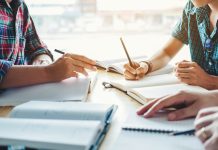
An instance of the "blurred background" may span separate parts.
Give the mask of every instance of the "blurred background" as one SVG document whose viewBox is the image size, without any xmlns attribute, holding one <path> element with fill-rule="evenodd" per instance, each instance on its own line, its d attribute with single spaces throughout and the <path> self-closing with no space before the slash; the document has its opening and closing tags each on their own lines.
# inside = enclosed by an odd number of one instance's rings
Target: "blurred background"
<svg viewBox="0 0 218 150">
<path fill-rule="evenodd" d="M 182 10 L 188 0 L 26 0 L 30 13 L 33 18 L 37 30 L 40 36 L 48 46 L 51 51 L 56 48 L 64 50 L 68 52 L 77 53 L 90 56 L 94 59 L 102 60 L 124 58 L 125 56 L 118 37 L 123 36 L 130 53 L 132 57 L 143 55 L 150 56 L 163 46 L 164 44 L 169 38 L 173 28 L 180 17 L 182 13 Z M 55 54 L 56 58 L 60 56 Z M 182 57 L 189 57 L 186 55 Z"/>
</svg>

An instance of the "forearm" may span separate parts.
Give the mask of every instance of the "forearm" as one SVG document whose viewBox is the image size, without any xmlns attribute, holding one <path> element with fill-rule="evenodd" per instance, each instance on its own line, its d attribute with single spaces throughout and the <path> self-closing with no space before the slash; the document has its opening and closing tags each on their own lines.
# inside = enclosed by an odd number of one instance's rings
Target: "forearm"
<svg viewBox="0 0 218 150">
<path fill-rule="evenodd" d="M 166 44 L 161 51 L 157 52 L 154 56 L 149 59 L 149 63 L 150 61 L 152 65 L 152 70 L 150 71 L 154 71 L 163 67 L 168 64 L 168 63 L 178 52 L 183 46 L 183 43 L 177 39 L 173 37 L 171 37 L 171 39 Z"/>
<path fill-rule="evenodd" d="M 24 86 L 29 85 L 38 84 L 43 83 L 52 82 L 52 80 L 47 70 L 47 66 L 31 66 L 26 65 L 24 66 L 20 66 L 14 65 L 16 66 L 12 66 L 8 71 L 1 84 L 0 83 L 0 88 L 3 89 L 7 88 Z"/>
</svg>

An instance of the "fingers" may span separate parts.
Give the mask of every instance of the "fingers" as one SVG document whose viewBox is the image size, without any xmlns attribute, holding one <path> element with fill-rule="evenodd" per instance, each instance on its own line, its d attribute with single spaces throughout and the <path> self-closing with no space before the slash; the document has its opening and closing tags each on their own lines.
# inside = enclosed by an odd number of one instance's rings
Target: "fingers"
<svg viewBox="0 0 218 150">
<path fill-rule="evenodd" d="M 126 70 L 127 71 L 132 74 L 135 75 L 136 73 L 136 72 L 135 68 L 130 66 L 130 64 L 125 64 L 124 67 Z M 137 66 L 136 63 L 134 63 L 135 65 L 133 66 Z M 137 68 L 139 67 L 135 67 Z"/>
<path fill-rule="evenodd" d="M 192 105 L 182 109 L 177 110 L 171 113 L 169 113 L 168 118 L 168 120 L 173 121 L 181 120 L 184 119 L 192 117 L 196 115 L 198 111 L 199 110 L 195 108 L 194 104 Z"/>
<path fill-rule="evenodd" d="M 182 91 L 180 92 L 177 94 L 176 94 L 169 96 L 163 98 L 156 102 L 156 103 L 143 115 L 147 118 L 151 117 L 157 112 L 160 110 L 164 109 L 164 108 L 176 105 L 182 104 L 186 101 L 184 100 L 189 100 L 188 97 L 188 95 L 186 94 L 187 93 Z"/>
<path fill-rule="evenodd" d="M 218 119 L 218 115 L 216 112 L 215 114 L 209 115 L 195 120 L 195 122 L 194 122 L 196 130 L 198 130 L 202 128 L 211 124 L 214 120 Z"/>
<path fill-rule="evenodd" d="M 195 134 L 201 141 L 203 143 L 209 139 L 212 135 L 211 126 L 209 126 L 201 128 L 201 130 L 197 131 Z"/>
<path fill-rule="evenodd" d="M 199 65 L 195 62 L 183 61 L 177 64 L 178 69 L 179 68 L 187 68 L 192 67 L 196 67 Z"/>
<path fill-rule="evenodd" d="M 218 107 L 208 107 L 210 108 L 205 108 L 200 110 L 196 118 L 197 119 L 201 118 L 208 115 L 218 112 Z"/>
<path fill-rule="evenodd" d="M 149 108 L 154 105 L 157 101 L 161 99 L 161 98 L 153 100 L 149 102 L 147 102 L 149 103 L 145 105 L 140 108 L 139 109 L 137 112 L 138 115 L 142 115 L 147 111 L 148 111 Z"/>
<path fill-rule="evenodd" d="M 72 59 L 74 61 L 75 65 L 88 69 L 95 71 L 96 69 L 95 64 L 96 66 L 96 61 L 90 59 L 86 57 L 81 55 L 71 54 L 66 54 L 62 56 L 64 57 L 68 57 Z"/>
<path fill-rule="evenodd" d="M 140 63 L 140 66 L 138 63 L 134 62 L 133 63 L 134 66 L 133 67 L 128 64 L 125 64 L 124 67 L 126 70 L 124 71 L 124 75 L 126 79 L 133 80 L 138 80 L 144 77 L 144 76 L 148 70 L 148 68 L 147 64 L 143 63 Z"/>
<path fill-rule="evenodd" d="M 127 70 L 125 70 L 124 73 L 124 77 L 128 80 L 136 80 L 136 75 L 133 74 Z"/>
</svg>

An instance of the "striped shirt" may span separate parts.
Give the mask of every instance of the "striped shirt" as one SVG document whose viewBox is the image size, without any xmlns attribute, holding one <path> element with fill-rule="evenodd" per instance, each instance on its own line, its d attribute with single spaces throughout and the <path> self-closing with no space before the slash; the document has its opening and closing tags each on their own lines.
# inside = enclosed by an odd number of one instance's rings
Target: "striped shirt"
<svg viewBox="0 0 218 150">
<path fill-rule="evenodd" d="M 184 43 L 185 44 L 189 45 L 191 56 L 192 61 L 196 62 L 197 63 L 208 73 L 212 75 L 218 75 L 218 38 L 217 25 L 214 29 L 212 33 L 211 34 L 209 30 L 210 28 L 210 13 L 211 11 L 208 5 L 200 8 L 196 8 L 191 1 L 189 1 L 184 8 L 182 16 L 176 25 L 172 33 L 172 36 L 178 39 Z M 210 48 L 207 48 L 206 44 L 209 38 L 210 40 Z M 212 64 L 213 65 L 209 66 L 208 65 L 212 60 Z M 212 55 L 209 57 L 208 51 L 211 51 L 210 55 Z"/>
<path fill-rule="evenodd" d="M 48 50 L 46 46 L 40 39 L 38 35 L 34 26 L 33 20 L 29 14 L 28 9 L 26 5 L 23 1 L 24 0 L 14 0 L 8 5 L 5 0 L 0 0 L 0 81 L 1 83 L 3 79 L 10 67 L 14 65 L 28 65 L 32 63 L 33 59 L 37 56 L 42 54 L 46 54 L 49 55 L 53 60 L 53 57 L 49 50 Z"/>
</svg>

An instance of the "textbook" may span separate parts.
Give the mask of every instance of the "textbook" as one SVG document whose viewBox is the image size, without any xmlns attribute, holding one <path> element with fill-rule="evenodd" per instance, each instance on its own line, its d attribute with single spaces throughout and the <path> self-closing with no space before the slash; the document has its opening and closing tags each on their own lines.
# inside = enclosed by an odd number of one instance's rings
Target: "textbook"
<svg viewBox="0 0 218 150">
<path fill-rule="evenodd" d="M 163 74 L 165 75 L 161 75 L 146 77 L 144 79 L 137 81 L 123 81 L 125 80 L 117 81 L 103 82 L 104 87 L 107 88 L 114 88 L 119 90 L 123 92 L 127 95 L 131 97 L 141 104 L 145 104 L 149 101 L 158 98 L 162 97 L 167 95 L 174 94 L 182 90 L 201 92 L 207 91 L 207 90 L 201 87 L 197 86 L 188 85 L 180 82 L 173 74 Z"/>
<path fill-rule="evenodd" d="M 171 134 L 172 132 L 189 130 L 194 128 L 194 119 L 189 119 L 178 121 L 168 121 L 165 113 L 159 113 L 153 118 L 147 118 L 147 119 L 142 116 L 138 116 L 135 114 L 130 115 L 127 120 L 123 123 L 122 128 L 118 137 L 118 138 L 115 143 L 112 147 L 111 149 L 115 150 L 119 150 L 123 149 L 127 150 L 138 149 L 147 149 L 158 150 L 162 149 L 173 150 L 202 150 L 204 149 L 203 145 L 198 138 L 192 135 L 188 135 L 172 136 Z"/>
<path fill-rule="evenodd" d="M 96 104 L 92 103 L 72 102 L 61 102 L 31 101 L 15 107 L 10 114 L 10 119 L 0 119 L 0 145 L 22 146 L 26 147 L 39 149 L 72 150 L 94 150 L 98 148 L 107 132 L 112 121 L 112 119 L 117 108 L 118 107 L 114 105 Z"/>
<path fill-rule="evenodd" d="M 45 101 L 43 100 L 50 101 L 85 101 L 87 98 L 89 92 L 93 89 L 95 82 L 97 74 L 96 73 L 92 73 L 89 77 L 85 77 L 81 76 L 77 78 L 72 77 L 59 82 L 41 84 L 35 85 L 16 88 L 7 89 L 3 92 L 0 95 L 0 106 L 14 106 L 27 102 L 31 100 L 36 100 Z"/>
</svg>

